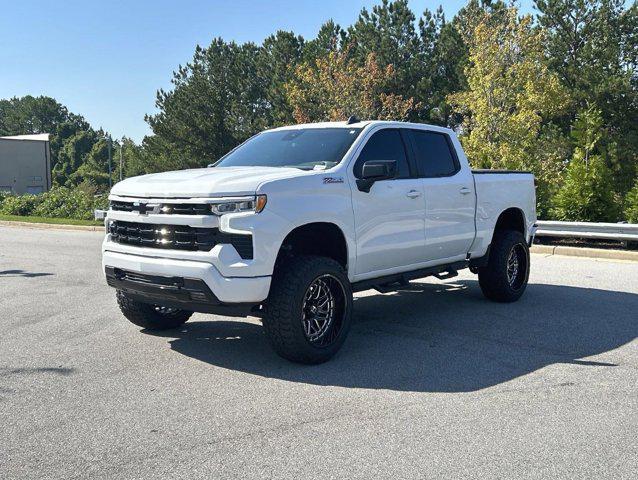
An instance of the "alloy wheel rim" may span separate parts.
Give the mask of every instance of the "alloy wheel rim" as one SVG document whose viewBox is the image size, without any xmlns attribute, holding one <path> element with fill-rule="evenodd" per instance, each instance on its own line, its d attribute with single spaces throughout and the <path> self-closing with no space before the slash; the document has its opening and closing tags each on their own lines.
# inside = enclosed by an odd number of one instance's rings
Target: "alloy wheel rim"
<svg viewBox="0 0 638 480">
<path fill-rule="evenodd" d="M 333 343 L 339 335 L 345 310 L 345 293 L 340 281 L 332 275 L 327 274 L 318 277 L 311 282 L 304 295 L 302 306 L 302 325 L 305 337 L 313 346 L 324 347 Z"/>
<path fill-rule="evenodd" d="M 521 287 L 524 282 L 523 276 L 524 277 L 526 266 L 526 254 L 523 247 L 518 243 L 511 248 L 507 261 L 507 277 L 509 285 L 512 289 L 517 290 Z"/>
</svg>

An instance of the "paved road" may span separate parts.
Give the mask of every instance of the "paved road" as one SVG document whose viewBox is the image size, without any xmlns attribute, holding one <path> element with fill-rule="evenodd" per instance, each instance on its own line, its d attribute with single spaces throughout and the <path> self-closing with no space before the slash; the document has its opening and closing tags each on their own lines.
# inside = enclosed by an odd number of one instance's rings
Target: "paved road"
<svg viewBox="0 0 638 480">
<path fill-rule="evenodd" d="M 482 298 L 474 276 L 468 273 L 446 282 L 431 280 L 395 294 L 363 293 L 355 301 L 355 323 L 347 344 L 332 362 L 316 367 L 298 366 L 279 359 L 269 350 L 258 322 L 197 315 L 181 330 L 160 334 L 142 333 L 120 316 L 111 290 L 105 286 L 100 269 L 100 234 L 0 227 L 0 478 L 232 478 L 636 478 L 638 460 L 638 264 L 534 255 L 531 283 L 523 299 L 514 305 L 493 304 Z"/>
</svg>

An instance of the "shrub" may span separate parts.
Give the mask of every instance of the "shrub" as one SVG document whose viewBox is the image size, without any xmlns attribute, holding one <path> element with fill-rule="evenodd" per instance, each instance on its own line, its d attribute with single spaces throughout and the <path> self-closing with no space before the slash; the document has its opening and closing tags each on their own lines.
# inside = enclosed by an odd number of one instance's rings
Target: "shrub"
<svg viewBox="0 0 638 480">
<path fill-rule="evenodd" d="M 94 196 L 94 200 L 93 209 L 95 209 L 108 210 L 109 206 L 108 194 L 99 194 L 101 195 L 96 195 Z"/>
<path fill-rule="evenodd" d="M 8 191 L 0 190 L 0 210 L 2 207 L 3 201 L 9 196 L 12 194 Z"/>
<path fill-rule="evenodd" d="M 629 191 L 626 197 L 625 202 L 625 211 L 624 209 L 625 216 L 628 222 L 633 223 L 638 223 L 638 178 L 637 178 L 633 188 Z"/>
<path fill-rule="evenodd" d="M 17 196 L 13 195 L 6 196 L 2 202 L 0 208 L 0 213 L 8 215 L 16 215 L 25 216 L 32 215 L 34 211 L 42 200 L 42 196 L 29 194 Z"/>
<path fill-rule="evenodd" d="M 77 189 L 72 190 L 65 187 L 56 187 L 42 195 L 42 200 L 33 211 L 33 215 L 45 217 L 81 219 L 88 220 L 93 218 L 93 211 L 94 197 L 87 192 Z"/>
<path fill-rule="evenodd" d="M 0 191 L 0 213 L 8 215 L 31 216 L 29 215 L 54 218 L 64 218 L 86 220 L 91 220 L 94 216 L 94 209 L 108 209 L 108 203 L 107 194 L 94 195 L 94 190 L 84 185 L 73 190 L 66 187 L 55 187 L 48 192 L 38 195 L 29 194 L 17 196 L 8 194 Z"/>
</svg>

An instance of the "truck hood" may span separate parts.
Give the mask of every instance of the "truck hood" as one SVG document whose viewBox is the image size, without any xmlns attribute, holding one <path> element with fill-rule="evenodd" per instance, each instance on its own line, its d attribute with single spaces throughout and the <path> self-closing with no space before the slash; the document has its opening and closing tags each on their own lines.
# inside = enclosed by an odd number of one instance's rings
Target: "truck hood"
<svg viewBox="0 0 638 480">
<path fill-rule="evenodd" d="M 246 195 L 254 194 L 259 186 L 263 182 L 313 173 L 293 168 L 265 167 L 213 167 L 207 168 L 175 171 L 132 177 L 116 184 L 111 191 L 111 195 L 156 198 L 183 198 Z"/>
</svg>

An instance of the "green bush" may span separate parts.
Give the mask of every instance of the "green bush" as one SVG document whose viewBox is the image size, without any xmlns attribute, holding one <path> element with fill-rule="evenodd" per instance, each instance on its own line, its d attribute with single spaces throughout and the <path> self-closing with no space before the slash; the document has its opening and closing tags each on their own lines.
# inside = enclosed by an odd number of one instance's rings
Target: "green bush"
<svg viewBox="0 0 638 480">
<path fill-rule="evenodd" d="M 638 179 L 637 179 L 632 189 L 628 193 L 625 200 L 625 207 L 624 211 L 627 221 L 631 223 L 638 223 Z"/>
<path fill-rule="evenodd" d="M 553 203 L 554 207 L 551 212 L 554 219 L 568 221 L 613 222 L 619 221 L 621 216 L 620 203 L 615 197 L 611 173 L 601 156 L 591 156 L 587 162 L 582 158 L 574 157 L 567 169 L 565 180 L 555 197 Z"/>
<path fill-rule="evenodd" d="M 11 195 L 6 196 L 2 201 L 0 208 L 0 213 L 8 215 L 16 215 L 25 216 L 32 215 L 34 211 L 42 200 L 42 196 L 29 194 L 19 196 Z"/>
<path fill-rule="evenodd" d="M 0 190 L 0 210 L 2 207 L 3 201 L 9 196 L 11 195 L 10 192 Z"/>
<path fill-rule="evenodd" d="M 38 195 L 27 194 L 18 196 L 0 192 L 0 214 L 24 216 L 35 216 L 53 218 L 63 218 L 83 220 L 92 220 L 94 216 L 94 209 L 108 209 L 107 194 L 95 195 L 92 189 L 84 187 L 72 189 L 61 187 L 55 187 L 48 192 Z"/>
<path fill-rule="evenodd" d="M 108 210 L 109 206 L 108 194 L 99 194 L 101 195 L 96 195 L 94 196 L 94 200 L 93 209 L 95 209 Z"/>
<path fill-rule="evenodd" d="M 69 189 L 65 187 L 57 187 L 41 195 L 42 200 L 33 211 L 33 215 L 45 217 L 60 218 L 68 218 L 89 220 L 93 218 L 93 214 L 94 196 L 87 192 L 79 189 Z"/>
</svg>

